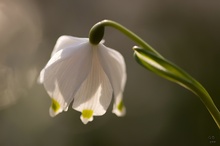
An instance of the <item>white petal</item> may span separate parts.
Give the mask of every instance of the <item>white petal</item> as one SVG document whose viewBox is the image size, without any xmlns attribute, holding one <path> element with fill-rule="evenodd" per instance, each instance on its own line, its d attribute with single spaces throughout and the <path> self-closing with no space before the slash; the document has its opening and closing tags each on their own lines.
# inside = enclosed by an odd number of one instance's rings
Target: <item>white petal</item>
<svg viewBox="0 0 220 146">
<path fill-rule="evenodd" d="M 61 59 L 61 54 L 63 52 L 60 52 L 60 54 L 55 57 L 53 57 L 58 51 L 63 50 L 67 48 L 71 48 L 71 49 L 68 49 L 71 51 L 73 47 L 74 48 L 78 48 L 76 47 L 79 46 L 84 43 L 89 42 L 89 39 L 87 38 L 80 38 L 66 35 L 62 35 L 64 36 L 59 37 L 57 41 L 51 54 L 51 58 L 49 62 L 47 64 L 48 67 L 51 63 L 53 63 L 58 60 L 60 61 L 66 57 L 68 57 L 71 53 L 72 52 L 68 53 L 65 53 L 66 56 L 63 55 Z M 42 70 L 39 77 L 38 78 L 38 83 L 41 83 L 42 85 L 44 78 L 44 69 L 42 69 Z M 67 52 L 69 50 L 64 50 Z"/>
<path fill-rule="evenodd" d="M 44 78 L 44 68 L 43 68 L 40 73 L 39 77 L 38 77 L 37 81 L 39 84 L 43 84 Z"/>
<path fill-rule="evenodd" d="M 114 95 L 115 101 L 114 99 L 113 113 L 114 113 L 119 116 L 123 116 L 125 113 L 125 108 L 123 104 L 120 103 L 122 103 L 123 93 L 126 81 L 127 76 L 126 73 L 126 69 L 125 62 L 123 57 L 120 53 L 115 50 L 108 48 L 101 44 L 99 46 L 98 52 L 100 59 L 100 61 L 105 72 L 110 80 L 112 87 L 113 87 Z M 122 105 L 123 107 L 120 106 Z"/>
<path fill-rule="evenodd" d="M 93 110 L 83 110 L 81 115 L 80 118 L 83 123 L 86 124 L 89 122 L 93 121 Z"/>
<path fill-rule="evenodd" d="M 73 96 L 80 86 L 85 79 L 89 72 L 91 67 L 92 55 L 92 51 L 91 47 L 89 43 L 85 43 L 80 45 L 76 46 L 70 48 L 62 49 L 53 55 L 53 56 L 49 61 L 45 68 L 41 71 L 40 77 L 42 80 L 45 88 L 50 96 L 53 100 L 54 101 L 58 103 L 58 105 L 59 109 L 53 107 L 54 104 L 52 104 L 50 111 L 51 116 L 54 116 L 60 112 L 67 109 L 70 103 L 73 99 Z"/>
<path fill-rule="evenodd" d="M 97 49 L 98 49 L 95 45 L 93 49 L 93 54 L 92 65 L 91 70 L 88 76 L 80 87 L 76 94 L 74 98 L 73 106 L 72 107 L 76 110 L 82 112 L 81 120 L 85 123 L 86 123 L 90 120 L 92 120 L 92 115 L 96 116 L 103 115 L 106 111 L 109 106 L 110 102 L 111 102 L 112 96 L 113 91 L 110 83 L 108 78 L 103 69 L 99 61 L 99 59 L 97 55 Z M 83 113 L 85 110 L 90 112 L 89 116 L 83 116 Z"/>
<path fill-rule="evenodd" d="M 44 75 L 45 69 L 52 65 L 57 64 L 68 58 L 70 58 L 75 57 L 73 58 L 77 60 L 74 62 L 78 62 L 77 59 L 81 57 L 81 54 L 85 56 L 86 54 L 89 55 L 89 54 L 91 55 L 91 49 L 88 48 L 91 48 L 89 42 L 85 42 L 87 43 L 81 43 L 77 45 L 73 46 L 70 46 L 67 48 L 62 49 L 62 48 L 52 56 L 46 65 L 42 70 L 38 79 L 39 84 L 44 82 L 44 77 L 45 79 Z M 91 60 L 91 56 L 90 57 Z M 88 52 L 85 52 L 86 51 Z M 76 53 L 77 52 L 79 53 Z"/>
<path fill-rule="evenodd" d="M 112 112 L 118 116 L 124 116 L 126 113 L 126 109 L 123 102 L 122 98 L 123 96 L 122 95 L 122 91 L 115 99 L 113 106 L 113 108 Z"/>
<path fill-rule="evenodd" d="M 59 37 L 52 52 L 51 57 L 57 52 L 62 49 L 63 49 L 74 46 L 78 45 L 82 43 L 88 42 L 90 40 L 87 38 L 81 38 L 70 36 L 64 35 L 60 37 Z"/>
</svg>

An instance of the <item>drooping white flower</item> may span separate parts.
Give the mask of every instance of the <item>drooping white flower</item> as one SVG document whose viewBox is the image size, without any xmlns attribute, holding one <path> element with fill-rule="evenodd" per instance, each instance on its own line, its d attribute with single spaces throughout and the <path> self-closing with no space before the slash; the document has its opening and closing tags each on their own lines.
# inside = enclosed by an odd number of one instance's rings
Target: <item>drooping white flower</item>
<svg viewBox="0 0 220 146">
<path fill-rule="evenodd" d="M 113 96 L 114 98 L 113 112 L 118 116 L 123 116 L 125 113 L 125 108 L 122 101 L 122 97 L 126 81 L 126 69 L 124 59 L 122 55 L 118 52 L 105 46 L 104 46 L 102 42 L 97 45 L 94 45 L 90 43 L 88 38 L 78 38 L 70 36 L 62 36 L 58 39 L 50 58 L 50 59 L 46 65 L 42 70 L 40 74 L 39 80 L 44 86 L 47 92 L 52 99 L 52 104 L 49 111 L 51 116 L 55 116 L 63 111 L 67 111 L 70 104 L 73 101 L 72 108 L 82 113 L 80 118 L 84 124 L 88 123 L 88 122 L 93 120 L 93 116 L 99 116 L 104 115 L 109 105 Z"/>
</svg>

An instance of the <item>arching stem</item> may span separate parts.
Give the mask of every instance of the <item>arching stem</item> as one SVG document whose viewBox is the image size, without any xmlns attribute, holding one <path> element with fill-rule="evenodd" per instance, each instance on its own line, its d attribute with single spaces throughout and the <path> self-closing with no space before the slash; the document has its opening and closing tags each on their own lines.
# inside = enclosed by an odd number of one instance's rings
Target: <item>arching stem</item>
<svg viewBox="0 0 220 146">
<path fill-rule="evenodd" d="M 206 107 L 210 113 L 217 125 L 220 130 L 220 113 L 209 94 L 206 90 L 201 84 L 179 67 L 168 61 L 148 44 L 138 36 L 123 26 L 116 22 L 109 20 L 104 20 L 100 22 L 99 22 L 92 27 L 90 31 L 89 36 L 90 43 L 96 45 L 100 43 L 100 42 L 103 38 L 104 34 L 104 30 L 106 26 L 112 27 L 118 30 L 135 42 L 139 45 L 138 47 L 134 48 L 135 53 L 135 57 L 138 63 L 140 64 L 147 69 L 166 79 L 174 82 L 178 84 L 191 91 L 199 97 Z"/>
</svg>

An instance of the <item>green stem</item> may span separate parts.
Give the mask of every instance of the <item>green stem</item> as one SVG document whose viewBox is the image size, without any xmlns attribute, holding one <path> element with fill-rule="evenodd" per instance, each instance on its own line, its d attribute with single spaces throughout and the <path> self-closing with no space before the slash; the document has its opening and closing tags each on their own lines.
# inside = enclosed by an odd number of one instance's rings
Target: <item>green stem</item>
<svg viewBox="0 0 220 146">
<path fill-rule="evenodd" d="M 180 85 L 182 85 L 186 88 L 191 91 L 200 98 L 200 99 L 206 107 L 209 112 L 217 125 L 220 130 L 220 113 L 218 109 L 213 101 L 211 97 L 205 88 L 197 81 L 192 77 L 185 72 L 181 69 L 179 67 L 179 71 L 183 73 L 187 76 L 187 80 L 182 80 L 182 84 Z"/>
<path fill-rule="evenodd" d="M 137 46 L 133 47 L 133 49 L 135 52 L 135 58 L 140 65 L 162 77 L 170 81 L 174 82 L 191 91 L 199 97 L 200 99 L 204 104 L 210 113 L 220 130 L 220 114 L 218 108 L 217 108 L 209 94 L 203 86 L 191 76 L 179 67 L 174 64 L 171 62 L 163 58 L 161 58 L 151 52 L 145 50 Z"/>
<path fill-rule="evenodd" d="M 127 36 L 132 40 L 138 44 L 143 48 L 147 49 L 147 50 L 152 52 L 161 57 L 163 57 L 147 43 L 134 33 L 126 28 L 120 24 L 116 22 L 109 20 L 104 20 L 95 24 L 91 29 L 89 34 L 90 42 L 93 44 L 97 44 L 102 40 L 101 36 L 103 36 L 104 31 L 104 27 L 108 26 L 111 27 L 112 27 L 118 30 Z M 95 40 L 95 43 L 91 42 L 91 40 Z"/>
<path fill-rule="evenodd" d="M 204 104 L 213 118 L 219 129 L 220 129 L 220 113 L 218 109 L 213 101 L 211 97 L 208 93 L 202 86 L 201 84 L 197 82 L 197 85 L 201 87 L 199 88 L 203 88 L 203 91 L 202 91 L 198 89 L 197 90 L 197 94 L 199 98 L 200 96 L 200 99 Z"/>
<path fill-rule="evenodd" d="M 135 34 L 123 26 L 116 22 L 109 20 L 104 20 L 100 22 L 99 22 L 92 27 L 89 34 L 90 43 L 97 45 L 102 39 L 104 35 L 104 28 L 107 26 L 112 27 L 118 30 L 127 36 L 132 40 L 141 46 L 138 48 L 142 48 L 145 50 L 150 52 L 148 55 L 152 54 L 153 60 L 158 62 L 166 66 L 168 70 L 164 72 L 161 70 L 154 69 L 150 67 L 150 70 L 167 79 L 179 84 L 188 89 L 194 93 L 199 97 L 206 107 L 210 113 L 217 125 L 220 130 L 220 113 L 209 94 L 201 84 L 188 74 L 180 68 L 174 65 L 168 61 L 148 44 L 143 40 Z M 143 65 L 143 63 L 141 63 L 144 67 L 149 69 L 149 64 L 147 65 Z M 171 72 L 166 72 L 169 70 Z M 143 51 L 146 53 L 148 52 Z"/>
</svg>

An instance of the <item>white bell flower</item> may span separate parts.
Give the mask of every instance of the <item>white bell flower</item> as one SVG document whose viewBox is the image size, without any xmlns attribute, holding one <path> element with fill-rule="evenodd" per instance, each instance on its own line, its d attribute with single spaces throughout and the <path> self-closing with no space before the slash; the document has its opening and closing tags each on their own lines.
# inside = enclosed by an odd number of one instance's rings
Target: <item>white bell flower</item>
<svg viewBox="0 0 220 146">
<path fill-rule="evenodd" d="M 69 106 L 73 101 L 72 108 L 82 113 L 80 118 L 84 124 L 87 124 L 88 122 L 93 120 L 93 116 L 99 116 L 104 115 L 111 101 L 112 97 L 114 97 L 113 114 L 114 112 L 117 116 L 121 116 L 125 115 L 125 108 L 122 101 L 122 97 L 126 81 L 126 68 L 124 59 L 122 55 L 118 52 L 103 45 L 103 41 L 97 45 L 94 45 L 90 43 L 88 38 L 80 38 L 69 36 L 61 36 L 57 41 L 53 51 L 50 59 L 46 65 L 42 70 L 39 78 L 39 82 L 43 84 L 47 92 L 52 100 L 52 104 L 49 111 L 52 118 L 63 111 L 67 111 Z"/>
</svg>

